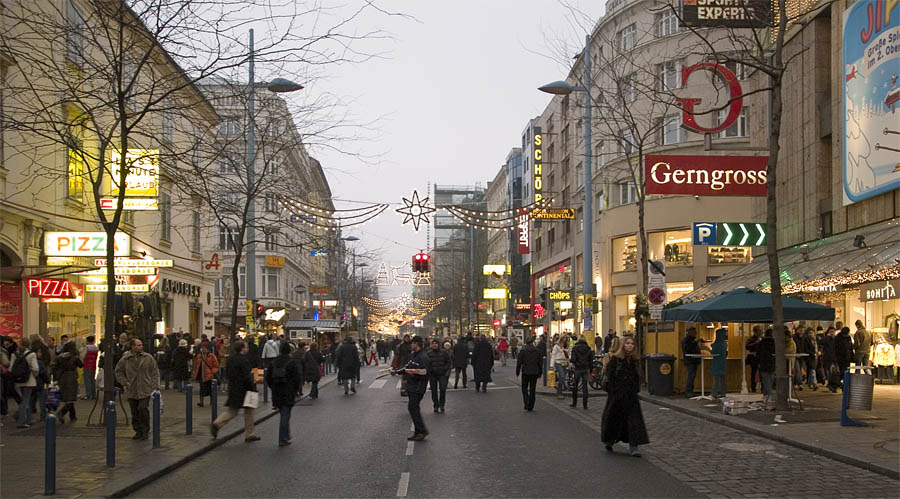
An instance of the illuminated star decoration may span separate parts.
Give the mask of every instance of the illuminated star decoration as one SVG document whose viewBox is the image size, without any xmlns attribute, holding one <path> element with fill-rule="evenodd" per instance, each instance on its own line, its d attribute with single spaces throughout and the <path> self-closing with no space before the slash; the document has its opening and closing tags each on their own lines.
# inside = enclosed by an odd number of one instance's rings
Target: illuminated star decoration
<svg viewBox="0 0 900 499">
<path fill-rule="evenodd" d="M 430 223 L 428 215 L 436 211 L 434 207 L 428 206 L 429 197 L 425 197 L 422 201 L 419 197 L 418 193 L 415 189 L 410 199 L 402 198 L 405 206 L 397 209 L 395 211 L 404 215 L 403 225 L 412 221 L 415 230 L 418 231 L 421 222 Z"/>
</svg>

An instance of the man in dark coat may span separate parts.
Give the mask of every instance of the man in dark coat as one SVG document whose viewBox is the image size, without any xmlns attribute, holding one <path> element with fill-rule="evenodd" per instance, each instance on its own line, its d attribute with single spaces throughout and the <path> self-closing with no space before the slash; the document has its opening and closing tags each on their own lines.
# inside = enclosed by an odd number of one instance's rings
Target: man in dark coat
<svg viewBox="0 0 900 499">
<path fill-rule="evenodd" d="M 427 352 L 429 363 L 428 375 L 430 388 L 435 412 L 443 413 L 446 399 L 446 392 L 451 366 L 451 361 L 449 352 L 441 348 L 438 338 L 433 338 L 430 343 L 430 347 Z"/>
<path fill-rule="evenodd" d="M 411 340 L 411 357 L 408 362 L 399 368 L 390 370 L 392 375 L 401 374 L 405 375 L 408 394 L 408 410 L 414 426 L 414 433 L 407 439 L 414 441 L 424 440 L 429 433 L 421 416 L 420 404 L 428 385 L 428 376 L 429 359 L 424 349 L 424 340 L 418 335 Z"/>
<path fill-rule="evenodd" d="M 318 383 L 321 376 L 319 370 L 324 361 L 324 358 L 318 349 L 318 346 L 314 342 L 309 345 L 309 350 L 304 353 L 302 364 L 303 376 L 303 380 L 311 383 L 309 399 L 318 399 Z"/>
<path fill-rule="evenodd" d="M 843 327 L 837 335 L 835 341 L 835 354 L 836 360 L 840 374 L 842 380 L 844 373 L 849 367 L 850 363 L 854 361 L 854 349 L 853 340 L 850 334 L 850 327 Z"/>
<path fill-rule="evenodd" d="M 397 358 L 395 365 L 401 367 L 406 365 L 410 359 L 412 354 L 411 340 L 409 335 L 407 334 L 403 336 L 403 341 L 397 346 L 395 354 Z M 401 380 L 401 396 L 407 396 L 406 377 Z"/>
<path fill-rule="evenodd" d="M 346 396 L 351 392 L 356 393 L 355 385 L 357 380 L 358 370 L 360 366 L 360 357 L 356 346 L 351 337 L 347 337 L 339 349 L 336 350 L 335 364 L 338 369 L 338 379 L 343 380 L 344 392 Z"/>
<path fill-rule="evenodd" d="M 211 433 L 213 438 L 217 438 L 218 430 L 235 417 L 240 409 L 244 408 L 245 436 L 245 442 L 251 442 L 260 440 L 259 436 L 254 435 L 254 407 L 244 407 L 244 399 L 248 391 L 256 392 L 257 388 L 252 378 L 252 371 L 251 362 L 248 356 L 249 349 L 247 343 L 238 340 L 234 345 L 234 354 L 229 357 L 226 368 L 226 376 L 228 383 L 228 394 L 225 411 L 211 424 Z"/>
<path fill-rule="evenodd" d="M 486 392 L 487 383 L 491 381 L 491 372 L 494 361 L 493 349 L 491 345 L 487 340 L 485 335 L 482 334 L 476 343 L 472 355 L 472 361 L 476 391 Z"/>
<path fill-rule="evenodd" d="M 683 362 L 687 372 L 684 391 L 686 397 L 690 398 L 694 397 L 694 383 L 696 376 L 698 366 L 702 360 L 700 357 L 693 357 L 701 354 L 701 350 L 695 327 L 689 327 L 686 332 L 685 336 L 681 342 L 683 356 Z"/>
<path fill-rule="evenodd" d="M 517 358 L 516 373 L 517 376 L 522 375 L 521 386 L 524 404 L 525 411 L 533 411 L 535 402 L 536 388 L 537 379 L 541 376 L 542 367 L 540 353 L 534 345 L 534 338 L 531 337 L 526 340 L 526 345 L 519 353 Z"/>
<path fill-rule="evenodd" d="M 572 349 L 570 356 L 570 363 L 573 367 L 575 372 L 574 382 L 572 388 L 572 395 L 573 399 L 571 407 L 576 407 L 577 405 L 579 382 L 581 384 L 583 397 L 583 407 L 586 411 L 588 407 L 588 380 L 594 357 L 593 351 L 587 343 L 582 335 Z"/>
<path fill-rule="evenodd" d="M 278 409 L 280 414 L 279 433 L 279 447 L 291 445 L 290 424 L 291 411 L 295 401 L 295 396 L 302 381 L 301 371 L 296 360 L 291 357 L 292 350 L 289 342 L 281 342 L 279 356 L 272 360 L 270 365 L 265 374 L 265 382 L 272 390 L 272 405 Z"/>
<path fill-rule="evenodd" d="M 467 369 L 469 357 L 468 347 L 464 339 L 465 338 L 458 338 L 456 343 L 453 347 L 453 365 L 455 372 L 455 378 L 454 389 L 457 389 L 460 377 L 460 373 L 462 372 L 463 388 L 467 388 Z"/>
</svg>

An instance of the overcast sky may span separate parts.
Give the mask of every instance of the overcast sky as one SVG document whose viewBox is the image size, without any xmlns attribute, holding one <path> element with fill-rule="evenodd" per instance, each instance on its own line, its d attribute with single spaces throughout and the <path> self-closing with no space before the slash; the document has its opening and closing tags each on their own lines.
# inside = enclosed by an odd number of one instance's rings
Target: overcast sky
<svg viewBox="0 0 900 499">
<path fill-rule="evenodd" d="M 393 33 L 394 41 L 379 46 L 389 51 L 388 59 L 331 68 L 326 82 L 308 88 L 313 93 L 326 84 L 330 92 L 354 99 L 353 111 L 360 123 L 380 118 L 376 142 L 362 145 L 367 152 L 381 155 L 377 165 L 370 166 L 358 159 L 327 150 L 313 151 L 323 164 L 335 199 L 344 200 L 399 203 L 416 188 L 423 197 L 428 184 L 485 184 L 494 178 L 510 149 L 520 145 L 522 132 L 529 119 L 539 114 L 551 97 L 536 90 L 539 85 L 566 77 L 566 69 L 559 60 L 554 60 L 548 39 L 567 38 L 573 47 L 583 45 L 584 32 L 573 28 L 573 16 L 564 5 L 550 0 L 469 0 L 465 1 L 385 2 L 388 8 L 401 9 L 415 19 L 370 14 L 360 23 L 364 29 L 381 28 Z M 427 246 L 424 226 L 417 232 L 392 208 L 374 221 L 345 233 L 358 236 L 361 249 L 382 251 L 384 262 L 398 264 Z M 606 2 L 594 0 L 569 2 L 598 18 Z M 375 261 L 367 270 L 373 275 L 381 261 Z M 336 203 L 343 208 L 352 204 Z"/>
</svg>

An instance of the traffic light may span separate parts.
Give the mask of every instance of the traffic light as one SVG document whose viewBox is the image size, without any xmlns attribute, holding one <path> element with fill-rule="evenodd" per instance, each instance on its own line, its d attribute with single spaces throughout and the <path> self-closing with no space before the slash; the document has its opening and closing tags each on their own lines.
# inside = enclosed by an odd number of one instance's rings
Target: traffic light
<svg viewBox="0 0 900 499">
<path fill-rule="evenodd" d="M 542 307 L 546 310 L 550 309 L 549 305 L 548 296 L 548 288 L 544 288 L 542 292 L 540 294 L 540 303 Z"/>
<path fill-rule="evenodd" d="M 414 255 L 412 263 L 413 270 L 420 273 L 429 272 L 429 262 L 430 258 L 427 253 L 418 253 Z"/>
<path fill-rule="evenodd" d="M 265 316 L 264 307 L 263 305 L 257 302 L 256 302 L 254 311 L 254 315 L 257 322 L 260 322 L 263 318 Z"/>
</svg>

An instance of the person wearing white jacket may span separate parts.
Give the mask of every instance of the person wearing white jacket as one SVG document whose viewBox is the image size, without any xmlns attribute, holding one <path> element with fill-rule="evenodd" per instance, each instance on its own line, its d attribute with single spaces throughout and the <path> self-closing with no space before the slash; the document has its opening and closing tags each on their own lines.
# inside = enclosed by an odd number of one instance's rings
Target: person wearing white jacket
<svg viewBox="0 0 900 499">
<path fill-rule="evenodd" d="M 30 350 L 31 343 L 28 337 L 23 337 L 15 353 L 11 354 L 10 365 L 11 370 L 15 366 L 17 358 L 20 356 L 25 359 L 30 369 L 30 373 L 28 378 L 25 382 L 15 383 L 15 387 L 20 393 L 22 398 L 17 411 L 17 428 L 30 428 L 31 411 L 30 406 L 31 395 L 37 384 L 36 376 L 39 374 L 39 367 L 36 353 Z"/>
<path fill-rule="evenodd" d="M 566 371 L 568 367 L 569 359 L 569 337 L 564 334 L 554 346 L 551 353 L 551 363 L 554 367 L 556 374 L 556 390 L 558 399 L 564 399 L 563 392 L 565 389 Z"/>
<path fill-rule="evenodd" d="M 275 338 L 276 337 L 270 335 L 268 340 L 263 347 L 261 355 L 264 367 L 268 369 L 273 361 L 279 356 L 280 344 Z"/>
</svg>

